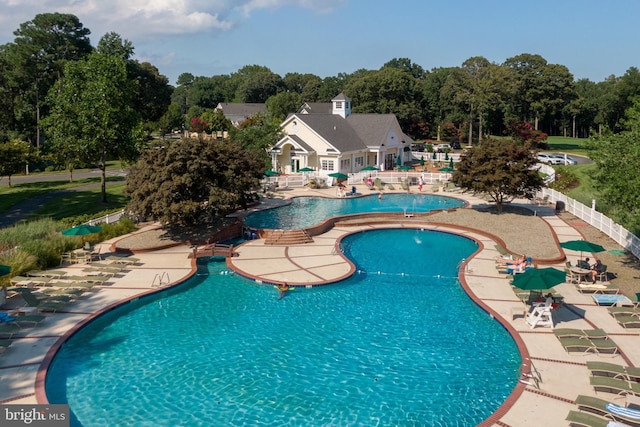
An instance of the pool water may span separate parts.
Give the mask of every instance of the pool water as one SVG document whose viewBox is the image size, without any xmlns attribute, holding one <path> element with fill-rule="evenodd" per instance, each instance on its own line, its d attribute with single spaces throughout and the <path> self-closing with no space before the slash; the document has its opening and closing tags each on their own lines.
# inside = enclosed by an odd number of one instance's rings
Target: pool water
<svg viewBox="0 0 640 427">
<path fill-rule="evenodd" d="M 474 241 L 442 232 L 403 229 L 366 231 L 343 239 L 343 252 L 356 263 L 357 273 L 338 284 L 288 292 L 280 301 L 274 287 L 256 284 L 231 273 L 222 261 L 210 261 L 199 274 L 175 289 L 135 301 L 104 315 L 74 335 L 55 356 L 45 381 L 50 403 L 70 403 L 73 425 L 81 426 L 391 426 L 474 426 L 493 413 L 512 391 L 520 362 L 517 348 L 506 330 L 470 300 L 457 281 L 457 265 L 478 248 Z"/>
<path fill-rule="evenodd" d="M 245 218 L 244 224 L 250 227 L 270 229 L 295 229 L 308 227 L 319 223 L 327 218 L 342 215 L 359 213 L 394 212 L 406 213 L 427 212 L 438 209 L 446 209 L 463 207 L 465 202 L 456 198 L 426 194 L 386 194 L 379 200 L 377 195 L 349 198 L 300 197 L 292 198 L 291 204 L 276 208 L 264 210 L 253 213 Z"/>
</svg>

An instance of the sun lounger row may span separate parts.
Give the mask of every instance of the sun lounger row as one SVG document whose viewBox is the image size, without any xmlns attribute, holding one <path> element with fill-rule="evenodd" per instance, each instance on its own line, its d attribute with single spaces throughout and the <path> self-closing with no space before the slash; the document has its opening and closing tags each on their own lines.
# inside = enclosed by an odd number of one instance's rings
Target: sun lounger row
<svg viewBox="0 0 640 427">
<path fill-rule="evenodd" d="M 640 382 L 640 368 L 636 367 L 628 367 L 616 364 L 597 361 L 587 361 L 587 367 L 591 372 L 592 376 L 601 376 L 622 379 L 629 381 Z"/>
<path fill-rule="evenodd" d="M 618 347 L 614 341 L 610 339 L 606 339 L 582 337 L 580 338 L 558 338 L 561 344 L 567 352 L 572 353 L 579 352 L 583 354 L 593 353 L 596 354 L 606 354 L 613 355 L 618 353 Z"/>
<path fill-rule="evenodd" d="M 619 422 L 630 422 L 636 424 L 640 422 L 640 410 L 638 409 L 626 406 L 621 406 L 600 398 L 591 396 L 579 395 L 575 402 L 579 409 L 604 417 L 607 419 Z"/>
<path fill-rule="evenodd" d="M 564 338 L 593 339 L 608 339 L 607 333 L 602 329 L 584 329 L 562 328 L 557 328 L 552 332 L 560 339 Z"/>
</svg>

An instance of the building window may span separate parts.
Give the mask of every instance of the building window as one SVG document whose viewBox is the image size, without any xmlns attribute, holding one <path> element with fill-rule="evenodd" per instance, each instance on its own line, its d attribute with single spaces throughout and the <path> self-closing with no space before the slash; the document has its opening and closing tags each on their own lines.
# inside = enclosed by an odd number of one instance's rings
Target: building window
<svg viewBox="0 0 640 427">
<path fill-rule="evenodd" d="M 321 162 L 321 169 L 324 171 L 334 171 L 334 160 L 330 160 L 324 159 Z"/>
<path fill-rule="evenodd" d="M 342 159 L 340 162 L 340 170 L 350 170 L 351 168 L 351 159 Z"/>
<path fill-rule="evenodd" d="M 336 109 L 342 109 L 342 101 L 336 101 Z"/>
<path fill-rule="evenodd" d="M 345 102 L 345 108 L 348 109 L 350 108 L 349 102 Z"/>
<path fill-rule="evenodd" d="M 363 156 L 359 156 L 354 158 L 354 163 L 357 168 L 360 168 L 364 166 L 364 158 Z"/>
</svg>

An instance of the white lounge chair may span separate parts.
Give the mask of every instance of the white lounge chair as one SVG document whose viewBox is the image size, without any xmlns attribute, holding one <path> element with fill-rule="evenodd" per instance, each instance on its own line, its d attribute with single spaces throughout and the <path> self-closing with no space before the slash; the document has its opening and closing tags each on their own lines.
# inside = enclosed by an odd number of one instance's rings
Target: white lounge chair
<svg viewBox="0 0 640 427">
<path fill-rule="evenodd" d="M 549 326 L 553 329 L 553 322 L 551 310 L 551 303 L 545 303 L 545 305 L 534 307 L 530 313 L 528 313 L 525 319 L 528 324 L 529 324 L 531 329 L 533 329 L 538 326 Z"/>
</svg>

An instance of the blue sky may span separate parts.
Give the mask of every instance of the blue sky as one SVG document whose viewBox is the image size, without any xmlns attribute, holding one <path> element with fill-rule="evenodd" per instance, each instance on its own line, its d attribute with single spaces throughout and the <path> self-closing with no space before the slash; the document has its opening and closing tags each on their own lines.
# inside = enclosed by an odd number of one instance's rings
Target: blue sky
<svg viewBox="0 0 640 427">
<path fill-rule="evenodd" d="M 324 78 L 361 69 L 377 69 L 392 58 L 406 58 L 428 70 L 437 67 L 458 66 L 472 56 L 482 56 L 499 65 L 510 57 L 524 53 L 539 54 L 549 62 L 567 66 L 576 79 L 585 78 L 598 82 L 612 75 L 621 76 L 632 66 L 640 66 L 640 33 L 637 29 L 640 6 L 640 0 L 541 0 L 524 2 L 516 0 L 255 0 L 0 0 L 0 45 L 12 41 L 20 24 L 33 19 L 37 13 L 59 12 L 75 14 L 91 32 L 91 41 L 94 46 L 106 32 L 116 32 L 133 43 L 137 60 L 152 62 L 174 84 L 180 74 L 186 72 L 199 76 L 229 74 L 248 64 L 265 66 L 282 76 L 289 72 L 312 73 Z"/>
</svg>

